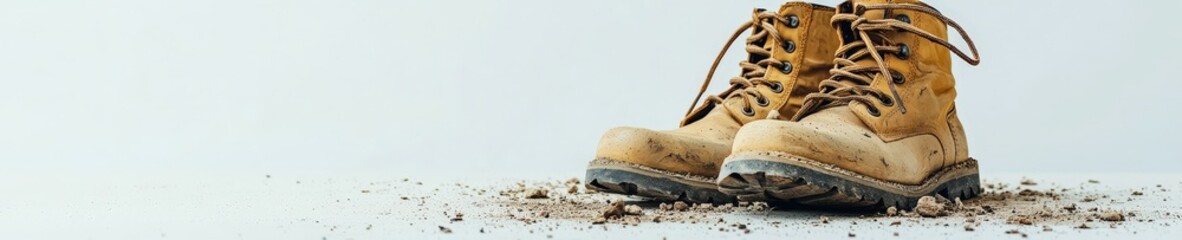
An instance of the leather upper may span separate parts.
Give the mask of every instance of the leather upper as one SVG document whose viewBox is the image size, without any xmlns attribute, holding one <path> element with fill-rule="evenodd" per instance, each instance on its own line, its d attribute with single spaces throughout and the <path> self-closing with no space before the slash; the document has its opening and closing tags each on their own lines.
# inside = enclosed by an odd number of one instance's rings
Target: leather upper
<svg viewBox="0 0 1182 240">
<path fill-rule="evenodd" d="M 894 54 L 883 55 L 886 66 L 903 77 L 902 81 L 896 81 L 897 100 L 888 102 L 873 101 L 871 106 L 864 102 L 852 101 L 844 105 L 834 106 L 806 115 L 797 122 L 781 121 L 756 121 L 741 129 L 734 142 L 733 152 L 768 151 L 790 154 L 832 165 L 876 178 L 900 183 L 917 184 L 939 169 L 968 159 L 968 151 L 962 127 L 956 113 L 954 101 L 956 97 L 955 81 L 952 75 L 949 49 L 907 32 L 887 32 L 885 37 L 896 44 L 907 44 L 911 53 L 905 57 Z M 862 16 L 868 19 L 903 18 L 898 16 L 906 15 L 912 25 L 943 39 L 947 39 L 947 28 L 941 20 L 912 10 L 892 9 L 889 13 L 885 10 L 867 10 Z M 878 74 L 868 86 L 885 93 L 892 93 L 890 76 Z M 846 1 L 843 11 L 849 11 L 862 3 L 918 3 L 910 0 Z M 859 65 L 878 66 L 874 59 L 867 57 L 857 61 Z M 872 108 L 878 110 L 879 114 L 875 114 Z"/>
<path fill-rule="evenodd" d="M 609 130 L 601 139 L 595 158 L 619 161 L 677 173 L 711 177 L 716 176 L 723 160 L 729 154 L 735 134 L 743 124 L 767 117 L 770 111 L 778 110 L 781 115 L 791 116 L 799 109 L 805 94 L 817 91 L 817 82 L 828 77 L 832 56 L 839 42 L 833 34 L 834 30 L 828 19 L 836 12 L 833 8 L 801 2 L 790 2 L 781 6 L 777 14 L 781 16 L 794 16 L 799 19 L 799 26 L 791 27 L 777 22 L 775 26 L 784 42 L 770 41 L 764 43 L 765 49 L 771 49 L 771 57 L 794 65 L 791 71 L 785 72 L 778 69 L 768 69 L 764 75 L 767 80 L 780 82 L 783 88 L 778 91 L 766 85 L 752 86 L 767 99 L 767 106 L 761 106 L 744 98 L 728 98 L 719 103 L 708 102 L 691 113 L 678 129 L 661 131 L 629 127 L 620 127 Z M 742 109 L 746 106 L 753 106 L 754 114 L 745 114 Z M 793 47 L 786 47 L 786 41 L 792 41 Z"/>
</svg>

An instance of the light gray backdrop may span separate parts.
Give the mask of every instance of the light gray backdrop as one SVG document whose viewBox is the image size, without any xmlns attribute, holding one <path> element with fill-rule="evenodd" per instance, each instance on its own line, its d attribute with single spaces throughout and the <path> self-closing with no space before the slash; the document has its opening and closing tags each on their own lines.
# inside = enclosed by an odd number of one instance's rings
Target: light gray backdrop
<svg viewBox="0 0 1182 240">
<path fill-rule="evenodd" d="M 779 1 L 550 1 L 346 1 L 232 0 L 180 1 L 120 0 L 0 1 L 0 174 L 354 174 L 431 177 L 523 177 L 580 175 L 603 131 L 617 125 L 675 128 L 722 42 L 756 7 L 777 8 Z M 978 44 L 984 61 L 978 68 L 956 62 L 960 113 L 969 136 L 972 155 L 982 160 L 985 172 L 1066 171 L 1070 172 L 1129 171 L 1175 172 L 1182 170 L 1179 103 L 1181 41 L 1175 14 L 1179 1 L 948 1 L 930 2 L 965 27 Z M 743 55 L 740 45 L 733 46 L 710 93 L 721 91 Z"/>
</svg>

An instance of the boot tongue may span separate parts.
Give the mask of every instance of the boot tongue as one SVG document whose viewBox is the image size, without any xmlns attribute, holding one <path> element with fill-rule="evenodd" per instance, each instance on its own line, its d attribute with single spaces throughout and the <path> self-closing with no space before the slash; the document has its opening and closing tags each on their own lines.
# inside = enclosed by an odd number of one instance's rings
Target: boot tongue
<svg viewBox="0 0 1182 240">
<path fill-rule="evenodd" d="M 859 32 L 854 29 L 853 30 L 850 22 L 843 22 L 837 25 L 841 41 L 845 44 L 863 41 Z M 854 6 L 861 4 L 883 4 L 895 2 L 911 2 L 913 1 L 887 0 L 851 0 L 853 1 L 848 1 L 838 6 L 838 12 L 845 14 L 854 14 L 855 9 Z M 876 10 L 874 11 L 866 11 L 861 16 L 867 19 L 883 19 L 887 13 L 886 11 Z M 871 56 L 865 56 L 854 61 L 858 64 L 856 65 L 869 66 L 877 66 L 878 64 Z M 875 42 L 875 44 L 882 44 L 879 42 Z M 855 50 L 850 52 L 851 53 L 857 50 L 856 48 Z"/>
</svg>

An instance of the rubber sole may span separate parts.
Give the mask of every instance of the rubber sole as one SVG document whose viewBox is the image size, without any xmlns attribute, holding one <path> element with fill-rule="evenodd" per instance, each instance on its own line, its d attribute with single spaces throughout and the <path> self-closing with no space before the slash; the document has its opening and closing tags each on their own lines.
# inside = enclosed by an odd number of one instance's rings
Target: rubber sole
<svg viewBox="0 0 1182 240">
<path fill-rule="evenodd" d="M 958 198 L 967 199 L 977 196 L 981 191 L 977 165 L 977 161 L 971 158 L 958 164 L 942 169 L 926 179 L 919 185 L 900 184 L 877 179 L 807 159 L 791 156 L 785 156 L 781 153 L 746 153 L 733 155 L 723 166 L 717 183 L 723 193 L 736 196 L 741 201 L 766 201 L 772 203 L 857 210 L 858 209 L 874 210 L 893 206 L 903 209 L 913 209 L 921 196 L 938 194 L 950 199 Z"/>
<path fill-rule="evenodd" d="M 676 174 L 633 164 L 610 160 L 598 159 L 589 164 L 586 174 L 586 188 L 604 192 L 638 196 L 664 202 L 679 201 L 698 203 L 724 203 L 735 202 L 737 198 L 721 193 L 711 177 Z"/>
</svg>

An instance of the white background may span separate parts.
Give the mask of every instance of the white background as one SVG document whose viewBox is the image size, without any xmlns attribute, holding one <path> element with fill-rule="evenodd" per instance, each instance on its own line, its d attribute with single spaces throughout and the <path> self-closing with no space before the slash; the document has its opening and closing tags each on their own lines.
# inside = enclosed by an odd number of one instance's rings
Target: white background
<svg viewBox="0 0 1182 240">
<path fill-rule="evenodd" d="M 494 177 L 580 176 L 602 132 L 617 124 L 664 129 L 676 127 L 721 44 L 755 7 L 778 9 L 779 1 L 389 1 L 369 0 L 335 1 L 278 0 L 134 1 L 4 0 L 0 8 L 0 174 L 125 175 L 148 174 L 300 174 L 441 177 L 490 176 Z M 978 44 L 984 62 L 976 68 L 956 61 L 960 115 L 969 136 L 971 154 L 982 161 L 984 172 L 1177 172 L 1182 169 L 1180 131 L 1178 57 L 1182 40 L 1174 13 L 1182 4 L 1177 1 L 929 1 L 943 12 L 963 25 Z M 742 46 L 735 44 L 716 78 L 725 79 L 737 73 Z M 708 93 L 722 91 L 726 81 L 718 81 Z"/>
</svg>

